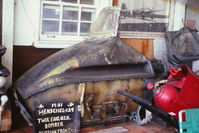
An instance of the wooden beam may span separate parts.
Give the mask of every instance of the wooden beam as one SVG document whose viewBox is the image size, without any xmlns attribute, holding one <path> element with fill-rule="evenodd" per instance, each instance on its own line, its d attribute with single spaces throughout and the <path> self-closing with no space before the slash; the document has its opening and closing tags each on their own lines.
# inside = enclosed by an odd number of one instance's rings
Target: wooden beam
<svg viewBox="0 0 199 133">
<path fill-rule="evenodd" d="M 173 28 L 174 32 L 176 30 L 182 29 L 180 28 L 184 27 L 185 17 L 186 8 L 186 4 L 184 3 L 183 3 L 176 1 L 175 6 L 175 10 L 174 21 L 173 19 L 174 23 L 174 30 Z"/>
<path fill-rule="evenodd" d="M 169 31 L 175 31 L 180 30 L 183 26 L 184 28 L 185 16 L 186 8 L 186 4 L 178 1 L 171 0 L 170 8 L 170 12 L 169 27 Z"/>
<path fill-rule="evenodd" d="M 6 53 L 3 55 L 2 60 L 2 64 L 9 69 L 9 70 L 11 74 L 8 78 L 8 81 L 6 87 L 10 86 L 12 83 L 12 73 L 13 57 L 13 41 L 14 25 L 14 0 L 3 0 L 3 8 L 2 19 L 3 17 L 2 26 L 2 45 L 4 45 L 7 49 Z"/>
</svg>

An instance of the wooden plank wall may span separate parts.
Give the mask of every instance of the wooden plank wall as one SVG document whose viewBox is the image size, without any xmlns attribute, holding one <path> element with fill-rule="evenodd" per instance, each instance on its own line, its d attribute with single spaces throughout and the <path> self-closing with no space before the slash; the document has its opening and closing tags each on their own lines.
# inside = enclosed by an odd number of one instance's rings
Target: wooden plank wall
<svg viewBox="0 0 199 133">
<path fill-rule="evenodd" d="M 132 47 L 136 49 L 138 51 L 144 55 L 149 58 L 153 58 L 154 57 L 153 44 L 153 39 L 139 39 L 125 38 L 121 38 L 123 42 L 127 43 L 128 44 Z M 119 0 L 113 0 L 113 6 L 117 6 L 119 4 Z"/>
<path fill-rule="evenodd" d="M 113 4 L 111 5 L 116 6 L 118 5 L 118 0 L 113 0 Z"/>
<path fill-rule="evenodd" d="M 153 40 L 149 39 L 132 39 L 122 38 L 121 40 L 126 43 L 128 44 L 135 49 L 147 57 L 151 59 L 152 58 L 154 57 L 153 50 Z"/>
<path fill-rule="evenodd" d="M 21 75 L 27 71 L 32 67 L 47 57 L 51 55 L 60 50 L 61 49 L 39 49 L 32 46 L 14 46 L 13 49 L 13 66 L 13 81 L 16 81 Z"/>
</svg>

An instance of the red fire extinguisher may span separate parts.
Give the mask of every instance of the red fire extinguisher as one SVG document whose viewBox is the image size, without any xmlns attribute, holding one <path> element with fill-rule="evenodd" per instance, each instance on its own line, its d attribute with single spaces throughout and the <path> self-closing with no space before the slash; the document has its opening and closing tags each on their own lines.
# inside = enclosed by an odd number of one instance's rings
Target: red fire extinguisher
<svg viewBox="0 0 199 133">
<path fill-rule="evenodd" d="M 179 111 L 184 109 L 199 108 L 199 77 L 195 74 L 192 71 L 189 67 L 185 66 L 180 66 L 182 67 L 173 67 L 169 68 L 169 73 L 170 73 L 167 79 L 166 80 L 162 80 L 158 82 L 154 83 L 148 83 L 147 88 L 149 89 L 153 89 L 154 101 L 157 106 L 168 113 L 175 118 L 178 119 L 178 113 Z"/>
</svg>

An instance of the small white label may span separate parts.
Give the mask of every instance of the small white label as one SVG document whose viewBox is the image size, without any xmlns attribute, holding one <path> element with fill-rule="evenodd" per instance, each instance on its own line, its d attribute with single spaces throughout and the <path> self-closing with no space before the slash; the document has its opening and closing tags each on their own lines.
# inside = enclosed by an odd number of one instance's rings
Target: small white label
<svg viewBox="0 0 199 133">
<path fill-rule="evenodd" d="M 81 112 L 81 106 L 79 105 L 77 107 L 79 112 L 80 110 Z"/>
<path fill-rule="evenodd" d="M 177 115 L 173 112 L 169 112 L 168 114 L 172 116 L 173 116 Z"/>
</svg>

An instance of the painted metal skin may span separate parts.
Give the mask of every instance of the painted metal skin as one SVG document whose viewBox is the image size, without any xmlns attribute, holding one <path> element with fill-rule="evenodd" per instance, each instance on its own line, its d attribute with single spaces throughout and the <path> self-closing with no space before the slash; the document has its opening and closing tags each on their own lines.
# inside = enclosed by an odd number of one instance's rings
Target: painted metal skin
<svg viewBox="0 0 199 133">
<path fill-rule="evenodd" d="M 82 117 L 81 124 L 86 125 L 99 124 L 121 120 L 127 117 L 126 113 L 135 110 L 137 105 L 129 101 L 131 100 L 116 93 L 118 89 L 138 96 L 142 96 L 142 87 L 145 79 L 148 78 L 154 77 L 154 73 L 150 63 L 147 58 L 128 45 L 124 43 L 117 37 L 111 37 L 113 38 L 99 39 L 95 39 L 85 40 L 85 41 L 68 48 L 62 50 L 47 58 L 35 66 L 18 79 L 14 85 L 17 95 L 18 102 L 22 102 L 25 109 L 35 122 L 37 120 L 34 116 L 35 111 L 40 104 L 47 104 L 58 100 L 67 101 L 80 104 L 81 106 L 81 113 Z"/>
</svg>

